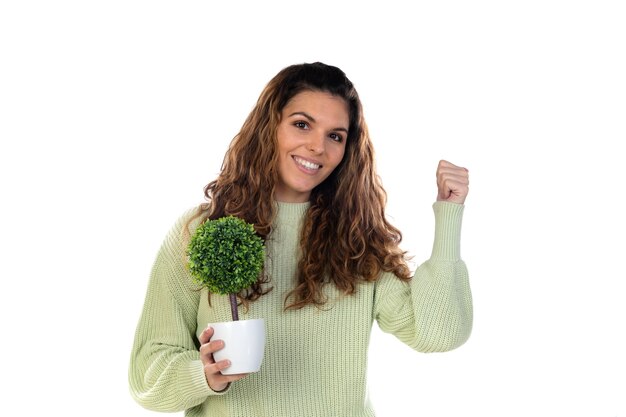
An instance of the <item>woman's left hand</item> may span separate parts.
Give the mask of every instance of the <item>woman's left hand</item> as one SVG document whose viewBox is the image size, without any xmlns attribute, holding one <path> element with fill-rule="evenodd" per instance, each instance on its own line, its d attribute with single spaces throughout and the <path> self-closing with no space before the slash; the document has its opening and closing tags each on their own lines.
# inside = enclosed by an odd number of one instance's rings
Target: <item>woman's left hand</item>
<svg viewBox="0 0 626 417">
<path fill-rule="evenodd" d="M 467 168 L 457 166 L 445 160 L 441 160 L 438 165 L 436 174 L 438 190 L 437 201 L 443 201 L 461 204 L 463 204 L 468 194 L 469 177 Z"/>
</svg>

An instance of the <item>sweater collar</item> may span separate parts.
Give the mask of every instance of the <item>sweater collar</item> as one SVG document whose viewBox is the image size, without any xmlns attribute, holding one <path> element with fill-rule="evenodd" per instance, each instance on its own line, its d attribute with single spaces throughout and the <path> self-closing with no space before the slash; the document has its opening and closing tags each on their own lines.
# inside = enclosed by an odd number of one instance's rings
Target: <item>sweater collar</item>
<svg viewBox="0 0 626 417">
<path fill-rule="evenodd" d="M 277 208 L 277 218 L 281 220 L 292 221 L 297 221 L 301 219 L 304 215 L 310 206 L 310 202 L 298 203 L 290 203 L 275 201 Z"/>
</svg>

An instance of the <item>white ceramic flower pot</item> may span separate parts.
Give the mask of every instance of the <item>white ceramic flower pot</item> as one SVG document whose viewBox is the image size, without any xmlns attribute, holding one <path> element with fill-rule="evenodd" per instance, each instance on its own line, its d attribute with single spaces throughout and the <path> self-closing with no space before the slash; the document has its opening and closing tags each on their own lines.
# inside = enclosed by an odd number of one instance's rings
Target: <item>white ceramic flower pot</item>
<svg viewBox="0 0 626 417">
<path fill-rule="evenodd" d="M 211 340 L 224 340 L 224 348 L 218 351 L 213 354 L 215 361 L 227 359 L 231 361 L 231 366 L 221 371 L 223 375 L 257 372 L 260 368 L 264 354 L 265 340 L 265 324 L 264 319 L 252 319 L 208 324 L 214 329 L 214 334 Z"/>
</svg>

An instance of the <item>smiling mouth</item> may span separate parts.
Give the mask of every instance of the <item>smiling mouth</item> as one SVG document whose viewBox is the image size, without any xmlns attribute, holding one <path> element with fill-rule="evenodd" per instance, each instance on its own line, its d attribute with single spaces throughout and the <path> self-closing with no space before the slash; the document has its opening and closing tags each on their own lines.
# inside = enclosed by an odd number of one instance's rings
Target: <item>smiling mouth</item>
<svg viewBox="0 0 626 417">
<path fill-rule="evenodd" d="M 304 168 L 308 170 L 317 170 L 321 168 L 322 166 L 295 156 L 293 156 L 294 161 L 299 165 Z"/>
</svg>

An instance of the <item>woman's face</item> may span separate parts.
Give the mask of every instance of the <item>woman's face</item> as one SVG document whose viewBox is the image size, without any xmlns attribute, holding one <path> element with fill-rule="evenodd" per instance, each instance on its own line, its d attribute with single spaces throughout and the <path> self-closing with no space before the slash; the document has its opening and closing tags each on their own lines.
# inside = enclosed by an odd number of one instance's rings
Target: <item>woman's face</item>
<svg viewBox="0 0 626 417">
<path fill-rule="evenodd" d="M 279 158 L 278 163 L 279 180 L 275 196 L 278 201 L 295 203 L 308 201 L 311 191 L 326 179 L 339 164 L 344 156 L 349 125 L 349 112 L 348 105 L 344 99 L 325 92 L 311 91 L 304 91 L 294 96 L 282 110 L 281 119 L 277 129 L 277 137 Z"/>
</svg>

